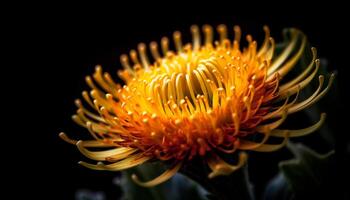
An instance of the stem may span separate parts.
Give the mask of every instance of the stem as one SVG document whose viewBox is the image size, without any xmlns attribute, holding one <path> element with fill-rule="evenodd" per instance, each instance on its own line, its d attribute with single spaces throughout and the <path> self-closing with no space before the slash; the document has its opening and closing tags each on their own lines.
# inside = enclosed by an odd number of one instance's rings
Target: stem
<svg viewBox="0 0 350 200">
<path fill-rule="evenodd" d="M 209 171 L 204 163 L 200 163 L 193 164 L 187 164 L 183 166 L 181 172 L 190 178 L 195 181 L 208 191 L 211 194 L 209 195 L 210 199 L 225 200 L 254 200 L 254 196 L 252 190 L 252 188 L 249 182 L 248 178 L 247 165 L 244 166 L 240 169 L 227 176 L 219 176 L 212 179 L 208 178 Z"/>
</svg>

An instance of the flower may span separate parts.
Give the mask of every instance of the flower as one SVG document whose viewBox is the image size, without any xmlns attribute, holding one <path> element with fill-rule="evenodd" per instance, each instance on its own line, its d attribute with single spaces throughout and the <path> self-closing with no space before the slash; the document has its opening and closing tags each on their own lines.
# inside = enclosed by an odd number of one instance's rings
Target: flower
<svg viewBox="0 0 350 200">
<path fill-rule="evenodd" d="M 298 75 L 290 80 L 284 79 L 297 63 L 306 49 L 306 36 L 298 29 L 288 29 L 287 34 L 290 38 L 286 43 L 284 48 L 278 55 L 274 54 L 276 49 L 274 40 L 270 36 L 269 28 L 264 27 L 265 39 L 260 49 L 250 35 L 246 37 L 248 45 L 242 50 L 240 46 L 241 32 L 239 26 L 234 27 L 234 41 L 229 39 L 226 25 L 217 26 L 219 40 L 214 42 L 213 28 L 207 24 L 203 26 L 204 39 L 202 42 L 199 27 L 194 25 L 191 29 L 193 39 L 191 44 L 183 45 L 180 32 L 176 31 L 173 36 L 176 51 L 170 50 L 169 38 L 163 37 L 161 41 L 161 54 L 155 41 L 150 43 L 150 51 L 154 62 L 150 62 L 145 43 L 138 44 L 138 52 L 132 49 L 129 56 L 121 55 L 121 64 L 125 68 L 117 73 L 125 82 L 124 87 L 114 82 L 110 74 L 102 72 L 102 68 L 98 65 L 92 77 L 86 76 L 86 82 L 91 88 L 90 96 L 86 90 L 82 94 L 86 105 L 79 100 L 75 102 L 78 108 L 77 114 L 72 117 L 76 123 L 88 129 L 93 139 L 84 141 L 70 140 L 63 132 L 59 135 L 69 143 L 76 144 L 81 153 L 93 160 L 100 161 L 96 164 L 80 162 L 83 166 L 93 169 L 117 171 L 127 169 L 144 163 L 151 160 L 160 160 L 169 162 L 171 167 L 158 177 L 146 182 L 140 181 L 136 175 L 132 177 L 136 183 L 145 186 L 154 186 L 171 178 L 181 167 L 184 162 L 190 162 L 196 155 L 204 159 L 212 171 L 207 177 L 211 178 L 221 175 L 228 175 L 243 165 L 247 158 L 245 150 L 267 152 L 276 150 L 284 146 L 290 137 L 298 137 L 311 133 L 320 127 L 325 119 L 325 113 L 321 114 L 319 121 L 310 127 L 297 130 L 277 129 L 286 119 L 288 115 L 303 110 L 318 101 L 329 90 L 335 75 L 331 75 L 327 86 L 323 88 L 324 76 L 319 75 L 319 85 L 312 95 L 302 101 L 298 101 L 299 91 L 306 87 L 314 78 L 318 72 L 320 63 L 316 56 L 316 49 L 311 47 L 312 59 L 307 67 Z M 230 164 L 222 158 L 223 154 L 239 155 L 237 165 Z M 280 144 L 272 144 L 267 140 L 272 137 L 282 138 Z"/>
</svg>

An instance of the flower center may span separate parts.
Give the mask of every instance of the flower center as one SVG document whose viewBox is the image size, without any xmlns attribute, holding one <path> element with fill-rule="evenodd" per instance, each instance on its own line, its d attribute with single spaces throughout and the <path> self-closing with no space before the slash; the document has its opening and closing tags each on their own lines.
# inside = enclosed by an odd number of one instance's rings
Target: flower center
<svg viewBox="0 0 350 200">
<path fill-rule="evenodd" d="M 257 81 L 262 80 L 265 76 L 265 72 L 266 66 L 261 58 L 256 56 L 256 47 L 255 43 L 251 43 L 250 48 L 243 53 L 238 49 L 237 43 L 231 47 L 231 43 L 227 40 L 221 44 L 214 47 L 211 45 L 203 46 L 199 51 L 193 51 L 190 46 L 185 47 L 183 52 L 176 54 L 172 52 L 168 52 L 165 58 L 157 60 L 153 65 L 146 69 L 139 69 L 136 73 L 136 77 L 129 81 L 123 90 L 124 95 L 130 100 L 125 103 L 129 103 L 131 99 L 142 99 L 144 111 L 154 113 L 161 116 L 173 116 L 187 111 L 191 116 L 197 112 L 207 112 L 224 105 L 226 101 L 241 101 L 249 96 L 253 99 L 254 88 L 259 86 Z M 140 100 L 136 102 L 140 105 Z"/>
<path fill-rule="evenodd" d="M 227 38 L 220 43 L 204 45 L 195 51 L 189 44 L 176 53 L 168 51 L 164 58 L 157 59 L 154 64 L 143 68 L 133 67 L 137 69 L 132 76 L 125 71 L 122 75 L 127 84 L 117 92 L 119 101 L 115 112 L 129 134 L 136 138 L 143 140 L 133 140 L 129 145 L 146 150 L 151 146 L 158 150 L 152 151 L 157 157 L 162 157 L 161 153 L 166 155 L 164 159 L 168 157 L 183 157 L 188 150 L 194 147 L 193 154 L 205 154 L 210 146 L 218 146 L 225 142 L 231 146 L 236 138 L 231 135 L 248 134 L 260 122 L 260 118 L 265 110 L 259 108 L 263 103 L 272 99 L 277 89 L 277 78 L 266 82 L 267 68 L 266 54 L 258 55 L 255 42 L 250 41 L 247 49 L 240 51 L 237 42 L 231 42 Z"/>
</svg>

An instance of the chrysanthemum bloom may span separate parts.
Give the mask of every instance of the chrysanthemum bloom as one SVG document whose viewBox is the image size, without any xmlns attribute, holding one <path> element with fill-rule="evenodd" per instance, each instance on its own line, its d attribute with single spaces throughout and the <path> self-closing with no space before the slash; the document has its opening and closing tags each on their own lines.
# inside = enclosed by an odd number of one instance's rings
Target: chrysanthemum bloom
<svg viewBox="0 0 350 200">
<path fill-rule="evenodd" d="M 90 96 L 86 90 L 82 93 L 86 106 L 79 100 L 75 100 L 78 107 L 77 114 L 72 117 L 75 122 L 89 130 L 93 140 L 81 141 L 70 140 L 63 132 L 59 135 L 69 143 L 76 144 L 81 153 L 93 160 L 100 161 L 95 164 L 80 162 L 80 164 L 91 169 L 119 171 L 139 165 L 151 160 L 160 160 L 170 162 L 170 168 L 158 177 L 148 182 L 141 182 L 134 174 L 133 179 L 139 184 L 145 186 L 154 186 L 170 178 L 187 162 L 198 156 L 205 160 L 212 171 L 207 177 L 212 178 L 219 175 L 228 175 L 243 165 L 247 158 L 245 150 L 267 152 L 277 150 L 285 145 L 289 137 L 296 137 L 308 134 L 319 128 L 325 120 L 325 114 L 321 115 L 318 122 L 307 128 L 296 130 L 277 129 L 286 119 L 288 115 L 305 109 L 323 97 L 330 87 L 334 78 L 332 74 L 325 88 L 323 75 L 318 76 L 319 86 L 309 98 L 298 100 L 299 91 L 308 85 L 317 75 L 319 68 L 319 61 L 316 57 L 316 49 L 311 49 L 313 57 L 308 66 L 291 80 L 285 80 L 286 75 L 291 71 L 304 53 L 307 41 L 305 35 L 297 29 L 289 29 L 286 33 L 290 38 L 284 48 L 278 55 L 274 55 L 276 42 L 270 37 L 269 29 L 264 27 L 266 37 L 260 48 L 250 35 L 247 36 L 247 47 L 242 49 L 240 43 L 241 32 L 238 26 L 233 27 L 234 39 L 230 40 L 226 25 L 217 26 L 218 41 L 213 42 L 214 34 L 212 26 L 204 25 L 203 30 L 204 39 L 202 41 L 199 27 L 191 26 L 193 42 L 183 46 L 180 31 L 173 34 L 175 51 L 171 50 L 168 38 L 164 37 L 161 41 L 161 52 L 159 52 L 157 42 L 151 42 L 149 46 L 152 57 L 152 63 L 145 44 L 139 44 L 138 51 L 131 50 L 129 56 L 121 55 L 121 63 L 125 70 L 119 71 L 119 75 L 125 82 L 124 86 L 115 83 L 110 75 L 102 72 L 102 68 L 98 65 L 92 77 L 86 76 L 86 82 L 91 88 Z M 228 154 L 234 155 L 239 150 L 238 162 L 234 165 L 223 160 L 219 155 Z M 280 144 L 271 144 L 268 139 L 272 137 L 282 138 Z"/>
</svg>

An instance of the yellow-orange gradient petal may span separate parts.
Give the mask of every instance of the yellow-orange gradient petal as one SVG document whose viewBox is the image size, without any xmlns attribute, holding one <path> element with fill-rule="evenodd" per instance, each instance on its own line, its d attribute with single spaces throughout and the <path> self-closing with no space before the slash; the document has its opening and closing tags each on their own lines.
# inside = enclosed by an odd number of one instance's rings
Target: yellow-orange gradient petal
<svg viewBox="0 0 350 200">
<path fill-rule="evenodd" d="M 327 86 L 323 88 L 324 76 L 319 75 L 319 86 L 311 96 L 301 101 L 297 99 L 299 92 L 315 79 L 320 65 L 315 47 L 311 49 L 312 55 L 309 65 L 294 78 L 290 80 L 283 80 L 298 62 L 305 51 L 307 40 L 305 35 L 297 29 L 289 29 L 285 32 L 289 39 L 285 41 L 285 47 L 279 54 L 275 54 L 275 43 L 268 28 L 264 26 L 265 38 L 260 47 L 251 35 L 247 35 L 244 49 L 240 47 L 242 34 L 238 25 L 230 29 L 223 25 L 217 26 L 217 37 L 212 26 L 204 25 L 201 33 L 199 26 L 191 26 L 192 43 L 183 43 L 181 33 L 177 30 L 173 35 L 175 51 L 170 49 L 170 40 L 166 37 L 161 38 L 159 47 L 157 42 L 150 42 L 149 49 L 145 43 L 138 44 L 137 50 L 131 50 L 129 55 L 121 55 L 120 60 L 124 70 L 119 70 L 118 75 L 126 82 L 123 86 L 115 82 L 110 74 L 102 72 L 102 66 L 97 66 L 94 75 L 86 77 L 86 82 L 91 89 L 90 93 L 83 91 L 82 96 L 85 101 L 76 100 L 77 114 L 72 117 L 77 124 L 87 129 L 93 139 L 88 141 L 78 141 L 70 139 L 62 132 L 59 136 L 66 141 L 77 146 L 80 152 L 90 159 L 100 162 L 93 164 L 79 162 L 84 166 L 98 170 L 109 170 L 116 171 L 134 167 L 150 160 L 163 160 L 172 163 L 172 167 L 154 180 L 142 182 L 134 175 L 133 179 L 140 185 L 148 187 L 156 185 L 172 177 L 181 167 L 184 162 L 190 162 L 196 155 L 204 158 L 212 171 L 207 177 L 212 178 L 221 175 L 228 175 L 243 165 L 247 158 L 246 150 L 267 152 L 277 150 L 285 145 L 289 137 L 303 136 L 317 130 L 325 120 L 325 114 L 321 115 L 319 122 L 307 128 L 296 130 L 282 130 L 277 128 L 287 119 L 288 115 L 305 109 L 323 97 L 333 83 L 334 73 L 330 77 Z M 238 165 L 231 165 L 219 157 L 223 154 L 238 155 Z M 269 137 L 283 137 L 279 144 L 267 144 Z M 254 135 L 259 135 L 260 140 L 252 140 Z M 239 154 L 233 153 L 241 150 Z"/>
</svg>

